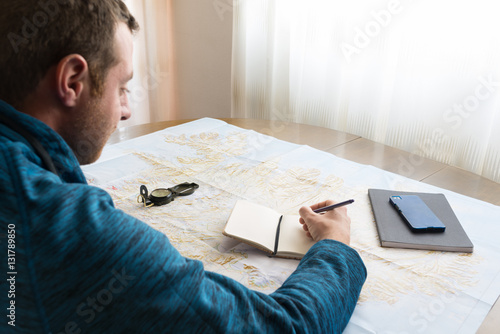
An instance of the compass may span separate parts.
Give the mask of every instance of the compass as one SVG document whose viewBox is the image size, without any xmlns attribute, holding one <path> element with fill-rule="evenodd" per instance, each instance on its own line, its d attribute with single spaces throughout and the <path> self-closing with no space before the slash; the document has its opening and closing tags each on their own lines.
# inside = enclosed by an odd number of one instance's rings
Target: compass
<svg viewBox="0 0 500 334">
<path fill-rule="evenodd" d="M 159 188 L 154 190 L 149 194 L 146 186 L 141 184 L 140 189 L 140 194 L 137 199 L 138 203 L 143 203 L 145 207 L 157 206 L 161 206 L 169 203 L 174 200 L 178 196 L 186 196 L 192 194 L 200 186 L 195 183 L 189 183 L 185 182 L 169 188 Z"/>
</svg>

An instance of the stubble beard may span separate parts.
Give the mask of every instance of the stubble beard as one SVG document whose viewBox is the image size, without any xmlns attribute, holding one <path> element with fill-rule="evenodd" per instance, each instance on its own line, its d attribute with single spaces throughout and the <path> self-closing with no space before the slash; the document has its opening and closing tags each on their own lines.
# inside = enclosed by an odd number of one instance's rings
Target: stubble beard
<svg viewBox="0 0 500 334">
<path fill-rule="evenodd" d="M 68 134 L 68 138 L 65 138 L 75 155 L 81 166 L 95 162 L 99 158 L 106 143 L 114 129 L 115 125 L 111 124 L 111 120 L 106 115 L 106 110 L 103 108 L 100 97 L 95 97 L 89 101 L 85 109 L 85 113 L 79 115 L 76 119 L 75 124 L 70 126 L 71 130 Z"/>
</svg>

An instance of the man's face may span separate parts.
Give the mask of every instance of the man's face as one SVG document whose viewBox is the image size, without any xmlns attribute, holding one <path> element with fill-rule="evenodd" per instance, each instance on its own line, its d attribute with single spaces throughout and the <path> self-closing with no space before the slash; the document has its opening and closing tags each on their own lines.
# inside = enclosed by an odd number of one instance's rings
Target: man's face
<svg viewBox="0 0 500 334">
<path fill-rule="evenodd" d="M 115 130 L 119 121 L 128 119 L 131 115 L 128 102 L 127 91 L 127 83 L 132 78 L 133 72 L 132 58 L 133 50 L 133 46 L 132 35 L 125 23 L 119 23 L 117 29 L 115 36 L 115 50 L 119 63 L 110 69 L 107 76 L 104 80 L 103 91 L 101 96 L 95 97 L 89 97 L 88 102 L 77 116 L 73 124 L 70 144 L 81 165 L 92 163 L 97 160 L 101 154 L 103 148 L 109 137 Z"/>
</svg>

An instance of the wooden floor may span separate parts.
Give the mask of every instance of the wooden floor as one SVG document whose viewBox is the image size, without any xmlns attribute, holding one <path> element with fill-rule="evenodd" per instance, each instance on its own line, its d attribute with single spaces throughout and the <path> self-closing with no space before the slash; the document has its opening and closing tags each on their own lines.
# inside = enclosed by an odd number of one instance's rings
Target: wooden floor
<svg viewBox="0 0 500 334">
<path fill-rule="evenodd" d="M 428 159 L 415 156 L 407 152 L 368 140 L 358 136 L 320 127 L 277 121 L 250 119 L 221 119 L 224 121 L 239 127 L 252 130 L 275 137 L 279 139 L 298 144 L 305 144 L 318 149 L 358 163 L 371 165 L 406 177 L 446 189 L 496 205 L 500 205 L 500 184 L 467 171 Z M 119 129 L 113 134 L 108 142 L 110 144 L 133 138 L 187 122 L 192 120 L 175 120 L 141 125 Z M 500 303 L 498 299 L 477 334 L 497 333 L 500 326 Z"/>
</svg>

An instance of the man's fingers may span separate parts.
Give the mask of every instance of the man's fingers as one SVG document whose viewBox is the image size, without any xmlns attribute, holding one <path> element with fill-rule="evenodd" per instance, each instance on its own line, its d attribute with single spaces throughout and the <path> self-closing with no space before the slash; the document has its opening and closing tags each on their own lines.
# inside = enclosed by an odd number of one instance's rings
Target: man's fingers
<svg viewBox="0 0 500 334">
<path fill-rule="evenodd" d="M 311 207 L 304 206 L 299 209 L 299 213 L 302 218 L 301 219 L 305 221 L 306 218 L 310 216 L 315 214 L 311 208 Z"/>
</svg>

